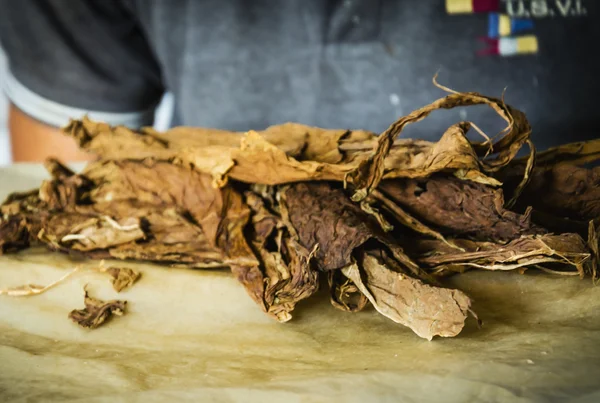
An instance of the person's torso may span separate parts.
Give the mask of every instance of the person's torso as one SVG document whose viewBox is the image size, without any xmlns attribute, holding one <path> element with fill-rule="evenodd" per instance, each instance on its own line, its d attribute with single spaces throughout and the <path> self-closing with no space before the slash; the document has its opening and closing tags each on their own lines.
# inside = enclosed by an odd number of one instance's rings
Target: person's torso
<svg viewBox="0 0 600 403">
<path fill-rule="evenodd" d="M 475 55 L 483 45 L 477 40 L 488 33 L 488 19 L 486 14 L 448 15 L 442 1 L 352 0 L 328 1 L 316 0 L 260 1 L 136 0 L 134 8 L 161 66 L 166 86 L 175 96 L 178 124 L 223 128 L 233 130 L 259 129 L 289 120 L 324 127 L 359 128 L 380 132 L 399 117 L 442 96 L 443 92 L 432 85 L 432 78 L 438 71 L 440 83 L 461 91 L 475 91 L 499 97 L 506 87 L 506 102 L 525 111 L 534 128 L 534 140 L 541 148 L 565 142 L 597 137 L 600 121 L 595 115 L 595 98 L 600 86 L 596 79 L 596 41 L 600 39 L 600 26 L 593 23 L 600 10 L 595 1 L 508 0 L 512 12 L 540 14 L 546 6 L 546 18 L 535 19 L 533 29 L 525 34 L 536 34 L 539 44 L 539 54 L 511 57 Z M 478 107 L 461 110 L 439 111 L 410 130 L 406 136 L 436 139 L 449 124 L 465 119 L 474 121 L 493 135 L 503 124 L 491 111 Z"/>
</svg>

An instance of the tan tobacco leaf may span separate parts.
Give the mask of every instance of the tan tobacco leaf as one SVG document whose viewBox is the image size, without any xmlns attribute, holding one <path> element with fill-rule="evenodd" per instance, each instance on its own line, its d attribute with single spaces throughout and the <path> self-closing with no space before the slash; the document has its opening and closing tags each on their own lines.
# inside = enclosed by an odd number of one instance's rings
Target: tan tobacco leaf
<svg viewBox="0 0 600 403">
<path fill-rule="evenodd" d="M 330 302 L 334 307 L 343 311 L 352 312 L 357 312 L 362 310 L 367 305 L 369 301 L 365 295 L 361 292 L 354 282 L 343 274 L 344 269 L 339 270 L 333 270 L 328 273 L 328 282 L 330 289 Z M 352 263 L 350 266 L 356 265 L 356 263 Z"/>
<path fill-rule="evenodd" d="M 436 287 L 424 284 L 420 281 L 410 277 L 405 274 L 392 271 L 372 256 L 364 255 L 361 262 L 355 265 L 351 265 L 342 269 L 343 274 L 351 279 L 372 304 L 378 312 L 394 321 L 410 328 L 420 337 L 430 340 L 435 336 L 450 337 L 456 336 L 462 329 L 469 312 L 471 303 L 468 297 L 460 291 Z"/>
<path fill-rule="evenodd" d="M 495 172 L 508 164 L 531 134 L 531 128 L 523 113 L 505 104 L 502 100 L 481 95 L 477 93 L 461 93 L 448 90 L 451 94 L 415 111 L 393 123 L 390 127 L 379 136 L 377 147 L 370 157 L 362 162 L 348 176 L 349 181 L 357 188 L 352 200 L 360 201 L 367 197 L 373 189 L 377 188 L 385 173 L 385 161 L 388 156 L 396 138 L 406 125 L 417 122 L 424 119 L 432 112 L 439 109 L 449 109 L 461 106 L 482 105 L 488 105 L 504 119 L 508 125 L 503 136 L 491 146 L 494 156 L 480 161 L 482 172 Z M 475 144 L 473 150 L 479 155 L 484 155 L 489 152 L 490 146 L 487 142 L 480 144 Z M 469 123 L 464 122 L 456 125 L 454 130 L 465 132 L 469 127 Z M 454 157 L 460 157 L 460 154 L 451 153 L 448 157 L 451 161 Z"/>
<path fill-rule="evenodd" d="M 126 268 L 110 267 L 105 270 L 112 278 L 111 282 L 115 291 L 119 292 L 123 290 L 132 286 L 140 277 L 141 273 L 130 268 Z"/>
</svg>

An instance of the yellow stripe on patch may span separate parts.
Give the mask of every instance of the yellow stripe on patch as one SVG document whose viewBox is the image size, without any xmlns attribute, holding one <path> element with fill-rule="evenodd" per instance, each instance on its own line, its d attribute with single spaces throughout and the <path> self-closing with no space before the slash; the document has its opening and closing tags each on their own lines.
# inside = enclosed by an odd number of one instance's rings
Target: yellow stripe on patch
<svg viewBox="0 0 600 403">
<path fill-rule="evenodd" d="M 511 33 L 511 22 L 510 18 L 506 15 L 500 15 L 499 20 L 499 35 L 502 36 L 509 36 Z"/>
<path fill-rule="evenodd" d="M 473 0 L 446 0 L 446 9 L 448 14 L 458 14 L 473 13 Z"/>
<path fill-rule="evenodd" d="M 524 36 L 516 38 L 517 40 L 517 53 L 521 54 L 528 53 L 538 53 L 538 41 L 536 35 L 527 35 L 529 36 Z"/>
</svg>

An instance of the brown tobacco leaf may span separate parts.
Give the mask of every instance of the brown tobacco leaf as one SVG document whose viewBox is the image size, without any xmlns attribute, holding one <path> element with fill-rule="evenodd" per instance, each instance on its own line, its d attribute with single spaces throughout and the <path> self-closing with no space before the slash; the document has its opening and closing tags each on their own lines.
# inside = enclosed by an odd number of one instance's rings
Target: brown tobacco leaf
<svg viewBox="0 0 600 403">
<path fill-rule="evenodd" d="M 290 186 L 281 196 L 282 202 L 285 206 L 289 216 L 290 223 L 295 229 L 303 246 L 311 251 L 317 245 L 320 245 L 316 255 L 317 266 L 321 270 L 326 271 L 343 268 L 351 263 L 353 251 L 374 237 L 374 226 L 369 225 L 369 216 L 360 210 L 359 206 L 351 202 L 342 191 L 326 183 L 301 183 Z"/>
<path fill-rule="evenodd" d="M 295 124 L 287 124 L 271 127 L 261 132 L 250 131 L 243 135 L 234 134 L 235 142 L 228 135 L 223 142 L 218 137 L 223 133 L 209 129 L 178 128 L 162 134 L 145 130 L 137 133 L 129 131 L 126 136 L 118 137 L 116 133 L 122 134 L 126 129 L 121 127 L 111 128 L 89 121 L 74 122 L 67 132 L 78 138 L 90 138 L 88 131 L 94 131 L 93 139 L 83 143 L 87 149 L 93 149 L 105 158 L 116 159 L 145 158 L 153 156 L 159 159 L 176 158 L 193 165 L 196 170 L 210 175 L 215 186 L 224 186 L 231 179 L 248 183 L 272 185 L 309 180 L 325 180 L 344 181 L 347 174 L 356 168 L 360 162 L 369 157 L 371 149 L 359 149 L 375 138 L 372 133 L 363 131 L 327 130 Z M 451 127 L 437 144 L 422 141 L 401 143 L 391 153 L 385 177 L 419 177 L 445 169 L 452 169 L 461 178 L 497 185 L 498 181 L 479 172 L 477 157 L 464 134 L 467 124 L 462 124 Z M 203 136 L 191 136 L 195 131 L 205 131 Z M 138 139 L 135 148 L 131 144 L 132 139 Z M 83 126 L 96 126 L 92 129 L 84 130 Z M 146 147 L 146 136 L 152 146 Z M 357 144 L 358 151 L 352 149 L 352 144 Z M 106 136 L 110 141 L 99 140 Z M 161 143 L 157 145 L 156 140 L 159 136 Z"/>
<path fill-rule="evenodd" d="M 239 194 L 231 187 L 219 189 L 213 187 L 211 177 L 186 166 L 165 161 L 147 159 L 142 161 L 107 161 L 89 164 L 84 174 L 95 185 L 87 194 L 88 201 L 94 205 L 106 206 L 132 201 L 156 207 L 155 211 L 176 208 L 189 217 L 200 228 L 195 237 L 197 241 L 180 253 L 179 245 L 170 244 L 165 240 L 169 238 L 168 229 L 162 231 L 161 240 L 152 239 L 146 244 L 136 242 L 146 237 L 139 224 L 135 230 L 130 223 L 127 232 L 113 225 L 98 227 L 100 221 L 96 216 L 78 224 L 77 231 L 73 230 L 73 213 L 54 215 L 45 227 L 44 240 L 51 245 L 86 251 L 97 250 L 98 244 L 103 244 L 105 250 L 92 253 L 95 258 L 118 257 L 187 263 L 197 267 L 230 266 L 237 278 L 243 283 L 254 300 L 266 310 L 263 299 L 264 289 L 258 261 L 246 242 L 243 231 L 251 213 Z M 157 232 L 156 225 L 164 227 L 164 216 L 154 214 L 154 231 Z M 133 217 L 123 217 L 122 220 L 141 219 Z M 190 246 L 202 248 L 190 251 Z M 127 227 L 122 223 L 117 223 L 122 227 Z"/>
<path fill-rule="evenodd" d="M 435 272 L 442 272 L 448 270 L 462 271 L 467 268 L 491 270 L 507 270 L 524 269 L 530 267 L 553 265 L 559 264 L 564 268 L 573 270 L 582 276 L 590 271 L 591 257 L 584 241 L 579 235 L 566 233 L 558 235 L 524 236 L 503 245 L 490 242 L 478 242 L 455 238 L 454 243 L 464 249 L 464 252 L 458 251 L 436 240 L 418 240 L 408 249 L 415 260 L 420 264 L 431 268 Z"/>
<path fill-rule="evenodd" d="M 0 211 L 3 217 L 16 215 L 20 213 L 33 212 L 37 210 L 40 203 L 39 194 L 39 189 L 26 192 L 15 192 L 10 194 L 5 200 L 0 207 Z"/>
<path fill-rule="evenodd" d="M 263 248 L 260 249 L 260 256 L 264 266 L 265 286 L 264 299 L 268 313 L 276 317 L 279 322 L 286 322 L 292 318 L 291 313 L 299 301 L 313 295 L 318 289 L 318 273 L 312 269 L 310 262 L 311 256 L 305 249 L 289 237 L 281 239 L 281 252 L 270 252 Z"/>
<path fill-rule="evenodd" d="M 27 229 L 26 221 L 24 218 L 17 216 L 12 216 L 5 219 L 0 219 L 0 255 L 17 251 L 29 247 L 29 232 Z"/>
<path fill-rule="evenodd" d="M 52 216 L 45 225 L 42 240 L 47 240 L 55 244 L 59 244 L 75 250 L 86 251 L 97 249 L 105 249 L 145 238 L 145 234 L 141 228 L 139 219 L 131 217 L 122 219 L 118 222 L 108 216 L 87 218 L 75 213 L 59 213 Z"/>
<path fill-rule="evenodd" d="M 246 192 L 246 200 L 252 211 L 252 229 L 250 237 L 252 244 L 260 259 L 261 263 L 263 281 L 265 285 L 263 299 L 267 313 L 272 314 L 279 322 L 286 322 L 292 318 L 291 313 L 299 301 L 309 297 L 318 290 L 318 272 L 312 268 L 311 260 L 314 254 L 305 249 L 292 237 L 282 221 L 268 210 L 263 199 L 253 192 Z M 276 209 L 277 205 L 270 206 Z"/>
<path fill-rule="evenodd" d="M 4 203 L 0 207 L 0 254 L 4 253 L 13 252 L 24 249 L 37 242 L 37 235 L 41 229 L 43 223 L 49 215 L 49 211 L 43 202 L 39 199 L 38 190 L 22 193 L 14 193 L 8 196 Z"/>
<path fill-rule="evenodd" d="M 344 268 L 351 264 L 353 260 L 352 255 L 360 248 L 377 248 L 384 249 L 389 252 L 389 258 L 399 265 L 400 270 L 412 273 L 415 277 L 430 281 L 434 280 L 407 256 L 399 245 L 379 228 L 377 222 L 364 212 L 346 196 L 343 190 L 325 182 L 297 183 L 281 192 L 280 198 L 290 224 L 295 230 L 300 243 L 307 249 L 312 250 L 318 245 L 315 260 L 318 270 L 327 271 Z"/>
<path fill-rule="evenodd" d="M 54 179 L 43 181 L 39 191 L 39 197 L 42 202 L 46 204 L 48 209 L 55 210 L 64 209 L 74 205 L 82 201 L 83 194 L 93 186 L 93 183 L 83 175 L 78 175 L 55 159 L 49 157 L 44 164 L 45 168 Z"/>
<path fill-rule="evenodd" d="M 528 159 L 525 167 L 523 171 L 523 176 L 521 180 L 515 188 L 513 189 L 511 198 L 505 203 L 505 208 L 510 209 L 514 206 L 517 200 L 529 183 L 531 179 L 533 169 L 535 165 L 536 161 L 536 151 L 532 141 L 528 139 L 527 143 L 530 149 L 530 155 Z"/>
<path fill-rule="evenodd" d="M 113 315 L 122 316 L 125 312 L 127 301 L 113 300 L 106 302 L 90 297 L 88 291 L 84 287 L 84 300 L 85 308 L 80 310 L 74 310 L 69 313 L 69 318 L 80 326 L 85 328 L 94 329 L 100 326 L 108 320 Z"/>
<path fill-rule="evenodd" d="M 394 141 L 406 125 L 422 120 L 435 110 L 440 109 L 450 109 L 455 107 L 485 104 L 489 106 L 494 110 L 507 122 L 508 126 L 503 137 L 492 145 L 485 143 L 474 145 L 474 151 L 481 156 L 487 155 L 490 149 L 495 153 L 495 157 L 480 161 L 482 172 L 495 172 L 508 164 L 531 134 L 531 128 L 524 114 L 517 110 L 512 108 L 499 99 L 488 97 L 475 93 L 459 93 L 443 88 L 453 93 L 415 111 L 393 123 L 388 129 L 379 136 L 377 148 L 369 158 L 361 162 L 359 166 L 349 174 L 349 180 L 358 188 L 352 198 L 357 201 L 363 200 L 379 183 L 384 178 L 385 170 L 385 160 L 390 152 Z M 469 128 L 469 123 L 461 123 L 454 126 L 456 130 L 464 132 Z M 460 154 L 455 157 L 451 155 L 448 159 L 461 158 Z M 473 175 L 472 170 L 464 176 Z"/>
<path fill-rule="evenodd" d="M 521 215 L 504 209 L 504 202 L 502 191 L 481 184 L 446 176 L 435 175 L 423 180 L 408 179 L 384 181 L 381 185 L 381 191 L 391 200 L 425 223 L 431 225 L 441 233 L 459 237 L 467 237 L 479 240 L 488 240 L 498 242 L 510 241 L 524 235 L 543 234 L 545 230 L 530 222 L 530 218 L 526 215 Z"/>
<path fill-rule="evenodd" d="M 168 150 L 168 143 L 156 137 L 150 132 L 143 130 L 138 133 L 132 131 L 123 126 L 112 127 L 105 123 L 92 121 L 86 117 L 82 120 L 71 120 L 69 124 L 62 129 L 62 132 L 74 138 L 78 143 L 80 148 L 86 151 L 96 154 L 103 155 L 107 158 L 125 159 L 128 158 L 142 158 L 150 156 L 163 157 L 167 158 L 173 153 Z"/>
<path fill-rule="evenodd" d="M 211 177 L 196 171 L 189 167 L 168 162 L 149 159 L 142 161 L 108 161 L 92 165 L 86 169 L 86 175 L 98 185 L 90 192 L 90 199 L 97 203 L 132 199 L 145 203 L 162 206 L 175 206 L 188 213 L 195 222 L 199 224 L 211 244 L 247 257 L 252 255 L 245 243 L 243 237 L 231 237 L 230 231 L 239 235 L 249 216 L 249 210 L 238 193 L 231 187 L 219 189 L 213 187 Z"/>
<path fill-rule="evenodd" d="M 390 153 L 384 161 L 384 178 L 423 178 L 437 172 L 448 171 L 460 178 L 494 186 L 501 185 L 497 180 L 480 172 L 480 162 L 472 144 L 467 139 L 466 134 L 472 125 L 467 122 L 462 122 L 452 126 L 446 131 L 438 142 L 432 143 L 426 148 L 422 148 L 418 154 L 412 154 L 410 161 L 405 161 L 406 154 L 402 154 L 397 150 L 390 149 Z"/>
<path fill-rule="evenodd" d="M 171 263 L 201 268 L 218 267 L 227 266 L 223 263 L 224 257 L 218 249 L 211 245 L 200 227 L 192 223 L 172 208 L 166 208 L 161 211 L 153 210 L 148 210 L 143 219 L 147 226 L 147 230 L 151 236 L 146 240 L 120 245 L 109 250 L 110 256 L 121 259 L 132 259 Z"/>
<path fill-rule="evenodd" d="M 110 267 L 105 270 L 112 278 L 112 284 L 115 291 L 119 292 L 125 289 L 130 287 L 138 280 L 142 273 L 136 271 L 132 269 L 126 268 Z"/>
<path fill-rule="evenodd" d="M 594 162 L 600 160 L 600 139 L 588 140 L 590 141 L 570 143 L 551 148 L 536 154 L 536 169 L 551 169 L 560 164 L 575 165 L 580 166 L 584 164 Z M 526 157 L 512 160 L 508 166 L 498 173 L 500 177 L 507 176 L 515 176 L 522 172 L 527 164 L 528 158 Z"/>
<path fill-rule="evenodd" d="M 258 260 L 248 245 L 243 232 L 250 216 L 250 211 L 239 193 L 229 186 L 219 189 L 212 187 L 212 178 L 208 175 L 200 173 L 188 167 L 149 159 L 142 162 L 128 161 L 113 161 L 96 165 L 94 169 L 86 170 L 86 174 L 99 185 L 90 193 L 93 200 L 110 201 L 120 199 L 135 199 L 151 204 L 176 206 L 187 213 L 200 227 L 210 246 L 217 249 L 223 257 L 223 263 L 230 266 L 235 276 L 246 288 L 251 297 L 267 312 L 263 299 L 265 286 L 263 282 Z"/>
<path fill-rule="evenodd" d="M 91 199 L 96 202 L 105 202 L 134 199 L 146 203 L 162 206 L 175 206 L 188 213 L 195 222 L 199 224 L 209 243 L 223 251 L 232 264 L 238 258 L 240 263 L 256 264 L 256 261 L 243 236 L 242 230 L 249 218 L 250 211 L 243 201 L 241 195 L 231 187 L 219 189 L 213 187 L 211 177 L 184 166 L 156 160 L 149 159 L 142 161 L 109 161 L 93 165 L 86 169 L 86 175 L 98 184 L 90 193 Z"/>
<path fill-rule="evenodd" d="M 217 249 L 211 245 L 199 226 L 185 217 L 185 213 L 174 207 L 155 205 L 134 200 L 120 200 L 116 201 L 74 207 L 76 212 L 86 216 L 100 216 L 104 214 L 112 217 L 131 216 L 140 220 L 146 234 L 144 239 L 119 245 L 111 248 L 107 251 L 109 256 L 93 256 L 98 258 L 111 257 L 122 259 L 131 259 L 170 263 L 174 263 L 191 267 L 221 267 L 226 266 L 223 262 L 223 254 Z"/>
<path fill-rule="evenodd" d="M 362 311 L 369 301 L 365 295 L 360 291 L 356 284 L 342 273 L 345 269 L 340 270 L 333 270 L 328 273 L 328 282 L 330 289 L 330 302 L 334 307 L 343 311 L 354 312 Z M 356 265 L 356 263 L 353 263 L 349 266 Z"/>
<path fill-rule="evenodd" d="M 410 328 L 420 337 L 430 340 L 435 336 L 450 337 L 456 336 L 462 329 L 469 312 L 471 303 L 468 297 L 460 291 L 436 287 L 424 284 L 420 281 L 404 274 L 392 271 L 371 255 L 365 254 L 359 264 L 351 265 L 342 269 L 343 274 L 352 280 L 360 290 L 371 302 L 378 312 L 394 321 Z"/>
<path fill-rule="evenodd" d="M 421 234 L 429 236 L 442 241 L 451 245 L 441 233 L 430 228 L 403 210 L 399 205 L 395 203 L 378 190 L 374 190 L 372 193 L 373 199 L 378 203 L 382 205 L 394 219 L 404 226 L 409 228 Z"/>
<path fill-rule="evenodd" d="M 238 149 L 244 133 L 213 129 L 190 127 L 175 127 L 163 133 L 157 132 L 150 128 L 144 128 L 139 131 L 132 131 L 122 126 L 112 127 L 104 123 L 92 121 L 86 117 L 81 120 L 73 120 L 62 131 L 77 140 L 81 148 L 98 155 L 105 159 L 141 159 L 152 157 L 159 159 L 168 159 L 177 156 L 179 151 L 190 148 L 215 150 L 220 149 L 229 155 L 228 150 Z M 375 138 L 373 133 L 361 130 L 325 129 L 294 123 L 271 126 L 258 133 L 268 142 L 282 150 L 286 154 L 300 160 L 310 160 L 335 164 L 342 161 L 344 154 L 338 147 L 339 142 L 362 142 Z"/>
<path fill-rule="evenodd" d="M 315 161 L 300 161 L 286 154 L 285 151 L 272 144 L 257 132 L 249 131 L 242 139 L 240 147 L 235 149 L 193 148 L 182 150 L 178 155 L 183 161 L 191 163 L 197 169 L 203 172 L 211 173 L 217 183 L 226 183 L 225 174 L 231 179 L 249 183 L 272 185 L 309 180 L 343 180 L 345 174 L 352 169 L 352 164 L 333 164 Z M 215 167 L 231 167 L 224 173 L 225 169 L 215 169 Z"/>
<path fill-rule="evenodd" d="M 61 162 L 54 158 L 49 158 L 44 161 L 44 166 L 47 171 L 52 177 L 54 179 L 63 181 L 67 180 L 71 177 L 76 175 L 74 171 L 69 168 L 61 163 Z"/>
<path fill-rule="evenodd" d="M 566 164 L 560 164 L 553 167 L 534 169 L 530 183 L 523 191 L 515 207 L 521 209 L 531 206 L 538 211 L 560 217 L 586 222 L 600 217 L 600 166 L 589 169 Z M 507 186 L 511 186 L 514 177 L 507 179 Z"/>
<path fill-rule="evenodd" d="M 340 162 L 335 164 L 318 160 L 298 160 L 289 155 L 256 132 L 250 131 L 243 138 L 239 149 L 231 149 L 191 148 L 182 150 L 178 155 L 182 160 L 193 164 L 196 169 L 213 174 L 217 183 L 226 183 L 225 175 L 231 179 L 249 183 L 272 185 L 312 180 L 345 181 L 348 174 L 356 168 L 361 161 L 368 157 L 368 153 L 345 154 Z M 389 169 L 384 174 L 384 178 L 407 177 L 422 177 L 434 172 L 449 169 L 454 170 L 457 176 L 466 179 L 494 185 L 501 184 L 497 180 L 479 172 L 479 162 L 464 133 L 464 124 L 451 127 L 438 143 L 431 143 L 429 148 L 421 149 L 421 153 L 407 158 L 407 150 L 400 148 L 392 153 L 386 165 Z M 440 156 L 439 151 L 446 150 Z"/>
</svg>

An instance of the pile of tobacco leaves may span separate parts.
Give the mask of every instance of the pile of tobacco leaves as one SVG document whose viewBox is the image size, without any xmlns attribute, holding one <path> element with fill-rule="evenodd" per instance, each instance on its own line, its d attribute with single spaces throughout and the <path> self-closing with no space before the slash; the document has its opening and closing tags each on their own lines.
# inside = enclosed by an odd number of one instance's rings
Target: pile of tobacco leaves
<svg viewBox="0 0 600 403">
<path fill-rule="evenodd" d="M 444 276 L 469 270 L 541 270 L 554 274 L 596 277 L 600 210 L 600 167 L 590 169 L 590 163 L 600 158 L 600 140 L 569 144 L 537 154 L 530 140 L 531 129 L 524 114 L 499 100 L 474 93 L 459 93 L 446 89 L 450 94 L 398 120 L 380 135 L 365 131 L 328 130 L 291 123 L 270 127 L 260 132 L 235 133 L 218 130 L 180 127 L 161 133 L 148 129 L 134 131 L 85 119 L 72 121 L 63 131 L 77 140 L 81 148 L 99 157 L 78 175 L 52 158 L 45 164 L 52 177 L 32 192 L 11 194 L 0 208 L 0 255 L 41 244 L 54 251 L 83 255 L 93 259 L 131 259 L 194 268 L 229 268 L 261 310 L 279 322 L 289 321 L 296 304 L 316 293 L 320 283 L 329 287 L 331 303 L 342 311 L 359 311 L 370 304 L 389 319 L 411 328 L 420 338 L 453 337 L 461 331 L 471 310 L 471 301 L 463 291 L 442 287 Z M 491 139 L 470 122 L 460 122 L 448 128 L 437 142 L 397 138 L 404 126 L 426 118 L 432 110 L 486 104 L 508 123 L 506 129 Z M 86 294 L 86 309 L 71 312 L 71 318 L 84 326 L 94 327 L 112 313 L 123 314 L 124 301 L 101 302 Z M 136 273 L 111 268 L 115 282 L 135 282 Z M 472 142 L 465 136 L 470 129 L 481 133 L 482 142 Z M 529 156 L 515 158 L 523 146 Z"/>
</svg>

